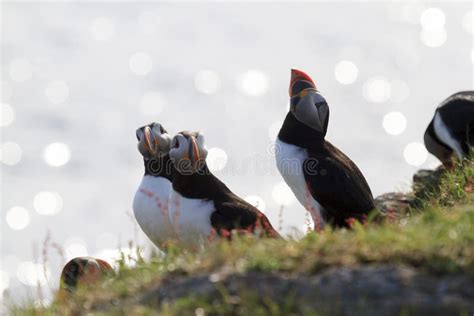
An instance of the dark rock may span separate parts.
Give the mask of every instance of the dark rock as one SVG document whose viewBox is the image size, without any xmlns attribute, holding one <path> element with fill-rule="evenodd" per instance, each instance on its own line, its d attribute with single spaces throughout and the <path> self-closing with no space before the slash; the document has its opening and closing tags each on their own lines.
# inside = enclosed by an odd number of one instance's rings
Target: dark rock
<svg viewBox="0 0 474 316">
<path fill-rule="evenodd" d="M 426 189 L 431 190 L 438 187 L 440 183 L 441 177 L 446 170 L 442 165 L 435 170 L 429 170 L 423 169 L 418 171 L 413 177 L 413 185 L 416 191 L 423 189 L 426 190 Z"/>
<path fill-rule="evenodd" d="M 440 184 L 441 178 L 446 169 L 442 166 L 441 166 L 435 170 L 419 170 L 413 177 L 413 193 L 408 193 L 392 192 L 383 194 L 375 199 L 375 204 L 380 213 L 378 220 L 396 221 L 409 215 L 411 209 L 420 207 L 420 203 L 421 199 L 429 197 L 430 194 L 436 194 L 438 188 Z"/>
<path fill-rule="evenodd" d="M 209 274 L 166 282 L 148 292 L 142 299 L 141 303 L 158 306 L 165 302 L 172 302 L 178 299 L 196 296 L 210 301 L 223 300 L 222 293 L 223 287 L 228 296 L 234 298 L 235 304 L 239 304 L 241 295 L 252 293 L 262 304 L 269 299 L 283 307 L 290 301 L 301 308 L 301 313 L 305 310 L 315 311 L 319 314 L 356 315 L 399 315 L 405 313 L 409 315 L 442 315 L 474 312 L 474 278 L 464 275 L 447 275 L 441 276 L 423 273 L 413 268 L 401 266 L 361 266 L 348 268 L 344 267 L 332 268 L 313 276 L 287 276 L 278 274 L 259 272 L 251 272 L 244 274 Z"/>
<path fill-rule="evenodd" d="M 413 194 L 394 192 L 389 192 L 391 193 L 386 193 L 380 196 L 375 199 L 375 205 L 382 215 L 395 218 L 400 218 L 409 213 L 410 208 L 414 206 L 416 198 Z"/>
</svg>

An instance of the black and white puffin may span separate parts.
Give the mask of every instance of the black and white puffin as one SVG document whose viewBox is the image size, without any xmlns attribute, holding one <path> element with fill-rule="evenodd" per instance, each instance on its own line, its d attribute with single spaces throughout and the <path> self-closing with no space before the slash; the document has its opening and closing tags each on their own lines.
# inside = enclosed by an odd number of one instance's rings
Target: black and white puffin
<svg viewBox="0 0 474 316">
<path fill-rule="evenodd" d="M 463 91 L 454 94 L 442 102 L 438 107 L 432 120 L 426 130 L 424 137 L 424 142 L 428 151 L 434 155 L 448 168 L 452 167 L 453 163 L 453 153 L 461 160 L 470 154 L 470 150 L 474 145 L 474 91 Z"/>
<path fill-rule="evenodd" d="M 171 223 L 181 242 L 188 247 L 194 247 L 203 245 L 214 237 L 228 237 L 235 230 L 260 236 L 275 237 L 279 236 L 265 215 L 256 208 L 230 191 L 228 187 L 210 172 L 205 161 L 207 154 L 203 134 L 199 132 L 179 132 L 173 139 L 171 143 L 170 155 L 174 166 L 172 189 L 169 206 Z"/>
<path fill-rule="evenodd" d="M 106 261 L 91 257 L 78 257 L 69 261 L 64 267 L 61 274 L 60 285 L 60 291 L 64 293 L 74 293 L 79 285 L 91 284 L 107 276 L 114 275 L 114 270 Z"/>
<path fill-rule="evenodd" d="M 171 191 L 171 186 L 172 166 L 169 157 L 169 151 L 171 138 L 165 129 L 160 123 L 155 122 L 137 129 L 136 134 L 138 141 L 138 149 L 143 157 L 145 172 L 141 182 L 136 192 L 133 202 L 133 209 L 135 218 L 143 231 L 152 242 L 159 248 L 165 245 L 167 241 L 176 239 L 176 236 L 170 224 L 168 208 L 169 198 Z"/>
<path fill-rule="evenodd" d="M 290 109 L 285 119 L 277 138 L 275 151 L 277 166 L 285 181 L 293 191 L 298 200 L 310 213 L 313 219 L 316 231 L 322 229 L 326 223 L 334 227 L 350 227 L 354 220 L 363 221 L 369 212 L 375 209 L 372 193 L 368 184 L 358 167 L 342 152 L 325 139 L 329 118 L 329 109 L 327 101 L 318 91 L 313 81 L 308 75 L 301 71 L 293 69 L 291 73 L 291 80 L 289 90 L 290 98 Z"/>
</svg>

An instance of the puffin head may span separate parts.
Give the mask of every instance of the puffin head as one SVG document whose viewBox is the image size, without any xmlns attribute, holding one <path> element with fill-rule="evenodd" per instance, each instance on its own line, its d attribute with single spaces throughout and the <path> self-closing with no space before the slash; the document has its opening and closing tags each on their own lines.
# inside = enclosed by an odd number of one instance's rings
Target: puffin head
<svg viewBox="0 0 474 316">
<path fill-rule="evenodd" d="M 177 171 L 183 174 L 191 174 L 200 170 L 205 164 L 205 160 L 207 156 L 207 150 L 205 143 L 204 135 L 200 132 L 195 132 L 183 131 L 174 136 L 171 142 L 171 147 L 169 153 L 174 166 Z"/>
<path fill-rule="evenodd" d="M 138 142 L 138 149 L 140 153 L 141 153 L 145 160 L 154 158 L 164 156 L 169 153 L 170 146 L 171 142 L 171 137 L 162 125 L 157 122 L 155 122 L 141 127 L 136 130 L 136 135 Z"/>
<path fill-rule="evenodd" d="M 329 108 L 325 98 L 319 93 L 312 79 L 305 73 L 299 70 L 293 69 L 291 71 L 291 78 L 289 90 L 290 100 L 290 111 L 298 121 L 308 126 L 319 133 L 326 135 L 329 117 Z"/>
<path fill-rule="evenodd" d="M 78 257 L 69 261 L 64 267 L 61 274 L 60 287 L 61 290 L 71 293 L 75 292 L 78 286 L 93 283 L 99 280 L 106 275 L 114 275 L 114 270 L 107 262 L 103 260 L 90 257 Z"/>
</svg>

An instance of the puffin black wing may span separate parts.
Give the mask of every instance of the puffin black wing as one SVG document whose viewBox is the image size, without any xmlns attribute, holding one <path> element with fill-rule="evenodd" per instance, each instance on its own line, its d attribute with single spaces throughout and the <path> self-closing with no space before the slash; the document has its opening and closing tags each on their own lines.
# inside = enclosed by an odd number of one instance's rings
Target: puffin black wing
<svg viewBox="0 0 474 316">
<path fill-rule="evenodd" d="M 305 180 L 312 196 L 322 205 L 325 211 L 323 214 L 324 219 L 335 227 L 351 227 L 347 220 L 351 218 L 361 221 L 365 219 L 369 212 L 375 209 L 373 198 L 369 185 L 359 169 L 350 159 L 334 146 L 326 141 L 324 146 L 322 152 L 308 152 L 309 156 L 304 163 L 303 169 Z"/>
<path fill-rule="evenodd" d="M 274 230 L 266 216 L 253 206 L 240 198 L 232 194 L 232 197 L 226 201 L 215 201 L 215 207 L 216 211 L 211 215 L 211 224 L 218 234 L 224 235 L 235 229 L 245 231 L 252 233 L 259 229 L 261 234 L 265 235 L 268 237 L 279 237 L 278 233 Z"/>
</svg>

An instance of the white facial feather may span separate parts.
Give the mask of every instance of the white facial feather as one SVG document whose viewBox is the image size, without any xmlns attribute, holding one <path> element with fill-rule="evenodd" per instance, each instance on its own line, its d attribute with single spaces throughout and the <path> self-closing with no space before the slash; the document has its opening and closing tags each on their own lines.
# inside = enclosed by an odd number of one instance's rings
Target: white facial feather
<svg viewBox="0 0 474 316">
<path fill-rule="evenodd" d="M 171 142 L 171 148 L 169 152 L 171 158 L 173 162 L 176 169 L 180 171 L 188 173 L 190 172 L 194 172 L 198 165 L 192 164 L 196 162 L 190 162 L 190 157 L 192 156 L 190 152 L 191 148 L 190 143 L 191 142 L 190 138 L 185 136 L 181 134 L 176 134 Z M 196 143 L 198 148 L 200 161 L 198 163 L 203 163 L 207 156 L 208 151 L 205 145 L 205 139 L 203 134 L 199 132 L 196 137 Z"/>
</svg>

